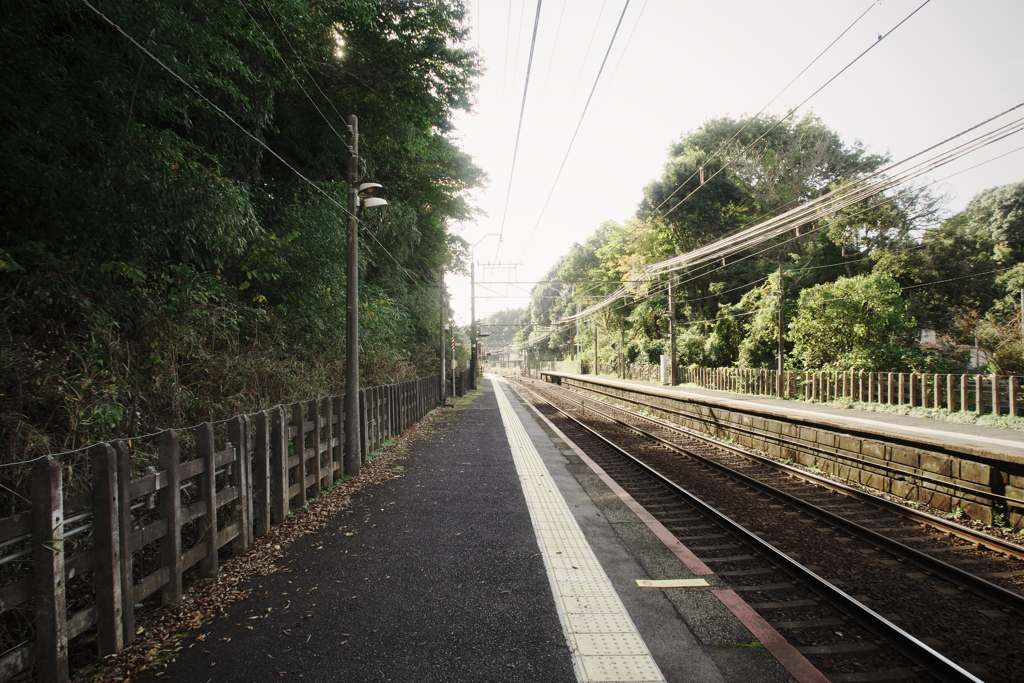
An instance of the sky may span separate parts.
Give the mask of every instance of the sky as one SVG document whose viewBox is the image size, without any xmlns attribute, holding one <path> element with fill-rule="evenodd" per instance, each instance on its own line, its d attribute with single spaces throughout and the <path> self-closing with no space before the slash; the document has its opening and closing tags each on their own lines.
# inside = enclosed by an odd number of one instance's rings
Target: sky
<svg viewBox="0 0 1024 683">
<path fill-rule="evenodd" d="M 473 201 L 487 215 L 453 229 L 475 249 L 477 317 L 528 303 L 528 291 L 575 242 L 583 242 L 603 221 L 626 221 L 636 211 L 644 186 L 661 175 L 669 145 L 713 117 L 754 115 L 767 106 L 766 114 L 779 118 L 798 106 L 796 117 L 811 110 L 849 144 L 860 139 L 870 150 L 900 160 L 1024 101 L 1024 0 L 999 0 L 921 0 L 747 0 L 628 0 L 605 0 L 543 0 L 524 108 L 524 90 L 537 2 L 533 0 L 466 0 L 473 30 L 470 41 L 485 61 L 474 112 L 457 117 L 456 142 L 489 174 L 489 186 L 474 193 Z M 959 211 L 980 191 L 1024 178 L 1024 140 L 1020 133 L 926 176 L 934 191 L 948 195 L 949 212 Z M 457 323 L 470 323 L 470 277 L 449 274 L 447 280 Z M 513 173 L 512 166 L 521 108 L 523 115 Z M 845 71 L 848 64 L 874 44 L 871 50 Z M 820 59 L 793 81 L 823 50 Z M 802 105 L 805 100 L 834 77 L 833 81 Z M 597 87 L 580 123 L 596 79 Z M 621 24 L 608 52 L 620 16 Z"/>
</svg>

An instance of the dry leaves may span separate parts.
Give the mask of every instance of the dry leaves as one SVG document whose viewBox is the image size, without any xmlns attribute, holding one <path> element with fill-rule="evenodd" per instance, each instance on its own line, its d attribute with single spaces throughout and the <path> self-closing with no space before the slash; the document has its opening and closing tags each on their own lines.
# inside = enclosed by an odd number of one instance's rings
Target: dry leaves
<svg viewBox="0 0 1024 683">
<path fill-rule="evenodd" d="M 224 562 L 219 575 L 214 579 L 197 581 L 187 588 L 181 605 L 161 607 L 138 615 L 136 640 L 118 654 L 105 657 L 96 664 L 74 673 L 71 683 L 99 683 L 103 681 L 129 681 L 143 671 L 170 662 L 182 648 L 182 641 L 203 624 L 216 617 L 226 617 L 224 606 L 250 597 L 253 588 L 241 586 L 252 577 L 282 572 L 282 567 L 278 563 L 284 552 L 283 548 L 300 538 L 323 527 L 329 519 L 351 506 L 352 497 L 363 490 L 402 476 L 404 468 L 395 466 L 411 440 L 445 416 L 445 411 L 435 411 L 409 429 L 397 440 L 384 448 L 381 456 L 364 464 L 359 476 L 340 483 L 323 495 L 305 511 L 295 510 L 284 522 L 274 525 L 266 536 L 257 539 L 247 553 Z M 194 636 L 195 642 L 204 642 L 205 633 Z"/>
</svg>

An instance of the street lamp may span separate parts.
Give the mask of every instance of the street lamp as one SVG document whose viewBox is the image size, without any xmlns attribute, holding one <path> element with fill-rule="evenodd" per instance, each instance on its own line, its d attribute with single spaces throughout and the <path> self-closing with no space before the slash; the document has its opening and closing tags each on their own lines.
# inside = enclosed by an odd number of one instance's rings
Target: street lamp
<svg viewBox="0 0 1024 683">
<path fill-rule="evenodd" d="M 476 387 L 476 381 L 478 373 L 477 328 L 476 330 L 475 307 L 475 259 L 474 254 L 476 246 L 489 236 L 499 236 L 499 245 L 503 237 L 498 233 L 488 233 L 483 236 L 475 243 L 471 247 L 471 323 L 470 327 L 471 347 L 471 362 L 470 366 L 471 370 L 470 374 L 472 379 L 474 390 Z"/>
<path fill-rule="evenodd" d="M 348 193 L 348 202 L 346 290 L 346 375 L 344 408 L 345 412 L 345 436 L 344 475 L 355 476 L 359 474 L 362 454 L 359 409 L 358 252 L 358 241 L 359 223 L 364 207 L 384 206 L 388 202 L 376 196 L 382 186 L 376 183 L 358 183 L 358 121 L 356 116 L 350 114 L 348 122 L 351 139 L 347 171 Z"/>
</svg>

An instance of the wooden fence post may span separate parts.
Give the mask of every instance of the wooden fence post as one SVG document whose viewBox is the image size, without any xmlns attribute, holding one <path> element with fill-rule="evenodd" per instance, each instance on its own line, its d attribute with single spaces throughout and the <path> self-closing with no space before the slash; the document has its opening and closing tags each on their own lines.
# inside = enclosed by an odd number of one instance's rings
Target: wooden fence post
<svg viewBox="0 0 1024 683">
<path fill-rule="evenodd" d="M 360 431 L 360 462 L 365 463 L 368 454 L 367 433 L 367 400 L 366 389 L 359 389 L 359 420 L 358 420 Z"/>
<path fill-rule="evenodd" d="M 344 395 L 336 395 L 333 400 L 333 412 L 337 421 L 333 434 L 336 440 L 334 449 L 332 451 L 332 476 L 331 480 L 332 484 L 342 479 L 343 475 L 338 474 L 343 468 L 344 459 L 343 454 L 345 439 L 344 429 L 345 425 L 344 406 Z"/>
<path fill-rule="evenodd" d="M 320 496 L 322 485 L 322 474 L 321 433 L 323 424 L 323 420 L 321 416 L 321 406 L 320 401 L 313 399 L 308 402 L 307 411 L 310 415 L 312 423 L 312 435 L 310 439 L 310 444 L 312 448 L 312 462 L 311 473 L 315 480 L 312 486 L 312 497 L 317 498 Z"/>
<path fill-rule="evenodd" d="M 947 408 L 950 413 L 954 412 L 955 408 L 954 385 L 953 374 L 946 374 L 946 382 Z"/>
<path fill-rule="evenodd" d="M 369 402 L 369 420 L 371 426 L 369 432 L 370 442 L 368 446 L 368 454 L 378 450 L 380 441 L 380 429 L 381 423 L 380 387 L 374 387 L 369 390 L 368 398 Z M 464 377 L 460 373 L 460 380 Z"/>
<path fill-rule="evenodd" d="M 117 464 L 115 451 L 108 443 L 95 445 L 90 451 L 94 508 L 94 542 L 98 648 L 100 656 L 118 653 L 123 649 L 123 636 L 121 626 L 122 602 L 120 575 L 120 540 L 118 514 Z"/>
<path fill-rule="evenodd" d="M 180 488 L 180 441 L 177 431 L 167 430 L 160 434 L 158 445 L 158 467 L 164 472 L 165 485 L 157 494 L 157 504 L 160 517 L 168 522 L 167 533 L 159 541 L 160 563 L 169 569 L 168 581 L 162 589 L 163 604 L 180 605 L 183 596 L 182 575 L 182 542 L 181 538 L 182 514 Z"/>
<path fill-rule="evenodd" d="M 252 527 L 250 512 L 250 488 L 248 440 L 248 419 L 244 416 L 236 416 L 228 421 L 228 437 L 235 450 L 235 458 L 231 479 L 231 485 L 237 492 L 238 496 L 235 502 L 235 509 L 239 515 L 240 527 L 240 533 L 232 542 L 232 552 L 236 555 L 244 553 L 251 543 Z"/>
<path fill-rule="evenodd" d="M 32 474 L 33 559 L 34 565 L 36 664 L 39 680 L 61 682 L 68 681 L 68 657 L 63 536 L 63 509 L 61 465 L 49 456 L 34 463 Z"/>
<path fill-rule="evenodd" d="M 115 447 L 118 472 L 117 476 L 119 509 L 120 563 L 122 602 L 122 621 L 123 643 L 126 646 L 135 640 L 134 595 L 134 584 L 132 560 L 132 542 L 133 526 L 131 516 L 131 500 L 129 496 L 131 477 L 130 455 L 126 445 L 119 441 Z"/>
<path fill-rule="evenodd" d="M 272 414 L 271 452 L 270 463 L 270 506 L 272 523 L 276 524 L 280 523 L 287 517 L 290 501 L 288 479 L 288 426 L 283 407 L 278 406 L 273 409 Z"/>
<path fill-rule="evenodd" d="M 262 537 L 268 533 L 270 526 L 270 446 L 269 423 L 267 411 L 261 411 L 256 414 L 254 422 L 254 431 L 253 476 L 252 480 L 254 537 Z"/>
<path fill-rule="evenodd" d="M 212 424 L 204 421 L 196 430 L 196 455 L 204 464 L 204 471 L 197 477 L 200 498 L 206 501 L 206 512 L 200 519 L 199 529 L 201 542 L 205 545 L 206 553 L 200 563 L 200 575 L 205 578 L 215 578 L 219 571 L 219 564 L 217 540 L 217 514 L 214 435 Z"/>
<path fill-rule="evenodd" d="M 993 373 L 991 377 L 992 388 L 991 392 L 992 398 L 992 414 L 997 416 L 1001 414 L 1001 401 L 999 389 L 999 382 L 998 375 Z"/>
<path fill-rule="evenodd" d="M 982 414 L 983 410 L 983 376 L 979 374 L 975 376 L 975 385 L 976 389 L 975 396 L 975 412 L 978 414 Z"/>
<path fill-rule="evenodd" d="M 299 489 L 296 495 L 296 506 L 300 508 L 306 505 L 307 501 L 306 491 L 307 485 L 306 467 L 307 463 L 307 450 L 305 446 L 305 429 L 306 417 L 303 402 L 292 403 L 291 421 L 296 430 L 296 434 L 292 438 L 292 454 L 299 457 L 295 478 L 299 485 Z"/>
<path fill-rule="evenodd" d="M 1012 375 L 1008 377 L 1009 410 L 1010 416 L 1016 416 L 1018 411 L 1017 398 L 1017 377 Z"/>
</svg>

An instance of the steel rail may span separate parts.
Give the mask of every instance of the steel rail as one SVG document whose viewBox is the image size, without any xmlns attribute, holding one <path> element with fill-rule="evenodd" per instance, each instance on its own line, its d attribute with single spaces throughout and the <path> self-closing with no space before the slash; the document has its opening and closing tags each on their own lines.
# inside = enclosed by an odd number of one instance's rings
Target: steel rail
<svg viewBox="0 0 1024 683">
<path fill-rule="evenodd" d="M 927 668 L 929 673 L 945 683 L 983 683 L 980 679 L 850 596 L 843 591 L 742 526 L 653 468 L 555 405 L 551 401 L 524 385 L 520 385 L 574 424 L 599 440 L 615 452 L 634 464 L 658 482 L 756 549 L 778 566 L 856 620 L 863 626 L 888 642 L 914 662 Z M 620 422 L 598 411 L 593 411 L 615 421 Z"/>
<path fill-rule="evenodd" d="M 886 511 L 903 516 L 914 522 L 928 525 L 972 543 L 981 545 L 993 551 L 1024 560 L 1024 547 L 1014 543 L 903 505 L 776 460 L 750 452 L 681 426 L 639 414 L 633 414 L 638 418 L 650 421 L 663 427 L 734 453 L 815 483 L 863 502 L 874 505 Z M 882 465 L 880 469 L 893 473 L 927 481 L 959 490 L 978 494 L 990 498 L 1010 501 L 1011 499 L 989 492 L 982 492 L 966 487 L 952 486 L 944 482 Z M 655 410 L 696 419 L 702 419 L 697 416 L 601 391 L 594 391 L 600 394 Z M 782 443 L 782 437 L 772 434 L 755 433 L 760 437 L 770 438 Z M 834 458 L 838 454 L 818 448 L 813 449 Z M 752 430 L 737 427 L 746 433 L 755 434 Z M 849 458 L 844 458 L 855 463 L 860 462 Z M 565 390 L 578 394 L 570 389 Z"/>
<path fill-rule="evenodd" d="M 935 477 L 917 473 L 900 467 L 884 464 L 876 464 L 871 466 L 886 473 L 909 477 L 938 486 L 1004 503 L 1019 503 L 1020 501 L 1007 496 L 961 484 L 944 481 Z M 696 415 L 651 404 L 592 388 L 579 387 L 584 390 L 619 400 L 706 423 L 712 421 Z M 816 446 L 804 444 L 802 448 L 833 458 L 841 459 L 859 466 L 865 465 L 863 461 L 847 455 Z M 730 429 L 767 440 L 784 443 L 783 436 L 760 432 L 734 424 Z M 743 411 L 747 413 L 757 414 L 752 411 Z M 705 440 L 714 441 L 706 437 L 701 437 Z M 638 389 L 637 394 L 645 395 Z M 684 427 L 679 430 L 686 431 Z"/>
<path fill-rule="evenodd" d="M 818 517 L 830 525 L 841 528 L 921 567 L 996 604 L 1000 607 L 1011 607 L 1024 615 L 1024 595 L 1000 586 L 929 555 L 797 497 L 689 450 L 664 438 L 595 409 L 591 408 L 593 412 L 681 454 L 691 457 L 712 468 L 785 503 Z M 628 413 L 634 417 L 651 422 L 660 427 L 670 427 L 660 421 L 644 416 Z M 624 412 L 621 408 L 612 407 Z"/>
</svg>

